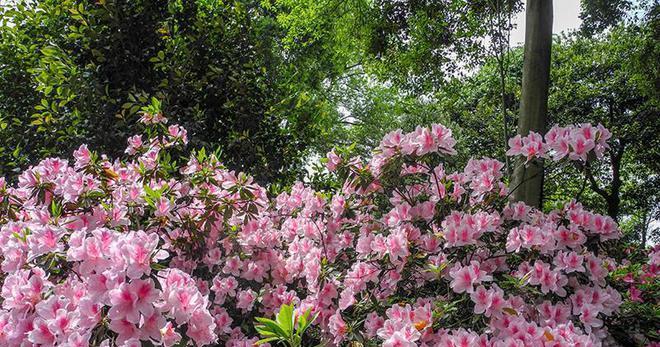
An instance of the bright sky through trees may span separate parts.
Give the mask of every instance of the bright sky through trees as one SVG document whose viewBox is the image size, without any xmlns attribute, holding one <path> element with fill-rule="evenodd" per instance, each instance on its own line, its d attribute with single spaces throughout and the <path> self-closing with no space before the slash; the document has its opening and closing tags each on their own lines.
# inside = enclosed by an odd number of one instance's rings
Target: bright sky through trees
<svg viewBox="0 0 660 347">
<path fill-rule="evenodd" d="M 580 0 L 555 0 L 553 4 L 554 5 L 553 32 L 555 34 L 565 31 L 573 30 L 579 28 L 582 21 L 579 17 L 580 9 Z M 511 32 L 510 42 L 512 46 L 520 46 L 524 42 L 525 24 L 525 15 L 523 10 L 513 18 L 513 22 L 516 24 L 516 28 Z"/>
</svg>

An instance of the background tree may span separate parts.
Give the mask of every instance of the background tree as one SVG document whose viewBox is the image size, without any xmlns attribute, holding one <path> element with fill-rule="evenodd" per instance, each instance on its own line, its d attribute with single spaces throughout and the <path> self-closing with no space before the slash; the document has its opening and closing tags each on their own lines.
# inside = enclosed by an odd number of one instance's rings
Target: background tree
<svg viewBox="0 0 660 347">
<path fill-rule="evenodd" d="M 518 134 L 526 137 L 531 131 L 544 135 L 547 122 L 547 105 L 550 74 L 550 64 L 552 40 L 553 7 L 551 0 L 528 0 L 526 4 L 524 56 L 520 110 L 518 121 Z M 542 203 L 544 170 L 542 160 L 535 160 L 526 165 L 521 160 L 516 165 L 512 179 L 513 198 L 517 201 L 522 201 L 531 206 L 540 207 Z"/>
<path fill-rule="evenodd" d="M 574 167 L 549 167 L 547 174 L 557 179 L 556 184 L 544 183 L 544 208 L 551 208 L 560 202 L 557 197 L 574 196 L 590 207 L 619 220 L 634 241 L 649 240 L 654 223 L 642 223 L 658 210 L 658 134 L 658 76 L 657 65 L 651 62 L 658 60 L 657 37 L 657 10 L 651 8 L 638 21 L 621 23 L 607 32 L 586 37 L 581 31 L 554 39 L 549 95 L 548 124 L 567 124 L 587 122 L 601 123 L 613 131 L 614 138 L 608 160 L 589 168 L 588 175 Z M 522 48 L 514 48 L 505 58 L 504 72 L 507 77 L 502 92 L 500 78 L 500 60 L 497 56 L 487 59 L 484 65 L 472 75 L 448 80 L 441 89 L 424 97 L 408 94 L 394 84 L 383 86 L 365 78 L 352 80 L 339 93 L 351 101 L 342 103 L 351 122 L 344 138 L 347 144 L 357 142 L 358 148 L 373 145 L 382 134 L 399 127 L 409 130 L 415 124 L 428 124 L 434 120 L 450 125 L 456 133 L 459 147 L 469 147 L 468 151 L 477 155 L 492 156 L 504 160 L 504 152 L 496 139 L 504 138 L 501 114 L 503 94 L 505 114 L 515 115 L 520 106 L 523 58 Z M 613 174 L 615 170 L 619 173 L 615 182 Z"/>
<path fill-rule="evenodd" d="M 92 2 L 72 0 L 62 1 L 40 0 L 2 9 L 2 39 L 0 43 L 0 65 L 10 67 L 2 72 L 3 85 L 0 90 L 0 115 L 4 147 L 0 155 L 3 163 L 0 174 L 6 175 L 36 158 L 71 151 L 73 143 L 84 141 L 115 155 L 124 146 L 126 137 L 135 126 L 137 111 L 154 96 L 162 102 L 162 112 L 188 128 L 194 144 L 221 148 L 224 162 L 232 168 L 253 171 L 259 181 L 274 180 L 289 182 L 304 172 L 302 159 L 312 144 L 322 138 L 336 112 L 320 94 L 323 79 L 334 71 L 333 64 L 317 65 L 312 52 L 295 51 L 284 46 L 283 39 L 286 32 L 276 21 L 277 15 L 259 1 L 241 0 L 222 2 L 149 0 Z"/>
<path fill-rule="evenodd" d="M 598 195 L 602 209 L 614 219 L 620 220 L 622 216 L 630 214 L 635 208 L 650 209 L 658 205 L 658 170 L 658 146 L 660 139 L 655 131 L 660 125 L 657 92 L 649 88 L 659 76 L 645 73 L 641 66 L 647 58 L 649 46 L 658 46 L 650 31 L 653 22 L 639 26 L 617 27 L 601 39 L 592 39 L 576 36 L 560 40 L 557 45 L 562 47 L 556 56 L 556 71 L 553 75 L 553 90 L 550 102 L 551 116 L 555 122 L 580 122 L 588 119 L 594 122 L 599 122 L 612 129 L 615 136 L 609 156 L 602 167 L 585 167 L 587 186 Z M 635 203 L 623 202 L 634 196 Z"/>
</svg>

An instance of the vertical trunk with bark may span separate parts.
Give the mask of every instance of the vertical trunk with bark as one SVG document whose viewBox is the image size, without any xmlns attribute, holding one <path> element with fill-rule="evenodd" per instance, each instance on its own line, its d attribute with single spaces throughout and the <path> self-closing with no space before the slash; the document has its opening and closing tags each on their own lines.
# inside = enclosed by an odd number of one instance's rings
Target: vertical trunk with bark
<svg viewBox="0 0 660 347">
<path fill-rule="evenodd" d="M 646 247 L 647 239 L 648 232 L 652 218 L 651 214 L 647 208 L 644 212 L 643 219 L 643 223 L 641 231 L 640 239 L 641 247 L 644 248 Z"/>
<path fill-rule="evenodd" d="M 610 199 L 608 199 L 608 215 L 618 222 L 621 200 L 621 187 L 623 183 L 621 177 L 621 170 L 622 160 L 626 144 L 622 139 L 616 152 L 611 152 L 612 170 L 612 178 Z"/>
<path fill-rule="evenodd" d="M 518 132 L 521 136 L 525 136 L 531 131 L 544 134 L 547 120 L 547 108 L 552 38 L 553 9 L 552 0 L 527 0 L 526 7 L 526 28 L 525 35 L 522 92 L 518 128 Z M 541 207 L 543 182 L 543 161 L 532 161 L 526 167 L 521 160 L 517 162 L 512 181 L 511 189 L 515 189 L 512 197 L 517 201 L 522 201 L 531 206 Z"/>
</svg>

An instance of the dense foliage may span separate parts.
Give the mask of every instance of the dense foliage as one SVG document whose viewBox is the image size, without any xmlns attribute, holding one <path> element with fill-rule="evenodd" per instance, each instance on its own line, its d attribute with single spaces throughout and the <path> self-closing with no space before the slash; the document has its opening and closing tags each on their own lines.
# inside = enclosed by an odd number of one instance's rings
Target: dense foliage
<svg viewBox="0 0 660 347">
<path fill-rule="evenodd" d="M 259 180 L 289 182 L 302 172 L 302 159 L 310 145 L 322 138 L 334 113 L 323 101 L 316 98 L 323 76 L 334 70 L 332 66 L 312 66 L 315 62 L 293 50 L 283 51 L 281 39 L 285 33 L 272 13 L 258 1 L 111 1 L 44 0 L 40 1 L 20 1 L 18 5 L 1 9 L 0 44 L 0 137 L 2 141 L 0 174 L 13 176 L 32 161 L 72 150 L 74 145 L 83 141 L 112 155 L 120 154 L 126 138 L 134 132 L 139 110 L 155 96 L 162 104 L 162 109 L 189 130 L 196 145 L 222 149 L 224 161 L 228 167 L 253 171 Z"/>
<path fill-rule="evenodd" d="M 73 150 L 74 144 L 84 141 L 92 147 L 114 155 L 121 153 L 121 143 L 136 130 L 137 111 L 156 96 L 166 113 L 189 130 L 194 144 L 222 150 L 223 161 L 229 168 L 254 172 L 257 181 L 290 184 L 304 173 L 304 159 L 311 154 L 324 153 L 335 140 L 345 139 L 344 121 L 337 107 L 345 100 L 338 88 L 344 88 L 351 75 L 366 73 L 383 81 L 390 80 L 410 90 L 436 90 L 448 76 L 457 75 L 467 64 L 475 68 L 484 56 L 483 35 L 493 35 L 496 25 L 506 26 L 503 15 L 520 9 L 520 1 L 498 0 L 493 2 L 457 0 L 438 2 L 410 1 L 391 2 L 345 1 L 236 0 L 226 1 L 202 0 L 191 1 L 169 0 L 108 0 L 92 2 L 77 0 L 21 0 L 0 9 L 0 138 L 1 174 L 11 178 L 35 160 Z M 449 57 L 466 57 L 460 64 Z"/>
</svg>

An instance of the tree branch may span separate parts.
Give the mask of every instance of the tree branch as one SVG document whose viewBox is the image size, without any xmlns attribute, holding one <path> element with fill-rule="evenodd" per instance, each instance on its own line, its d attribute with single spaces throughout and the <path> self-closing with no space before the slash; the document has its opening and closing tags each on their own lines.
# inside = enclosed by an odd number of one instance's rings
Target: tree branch
<svg viewBox="0 0 660 347">
<path fill-rule="evenodd" d="M 585 175 L 589 181 L 590 183 L 590 188 L 607 200 L 608 198 L 609 200 L 609 194 L 604 189 L 599 186 L 594 177 L 589 165 L 588 164 L 584 166 L 585 171 Z"/>
</svg>

